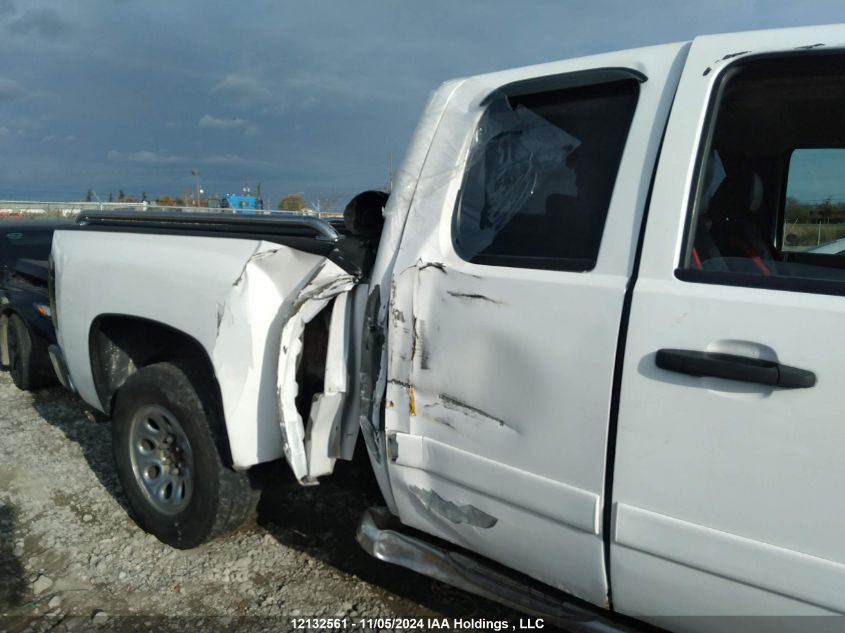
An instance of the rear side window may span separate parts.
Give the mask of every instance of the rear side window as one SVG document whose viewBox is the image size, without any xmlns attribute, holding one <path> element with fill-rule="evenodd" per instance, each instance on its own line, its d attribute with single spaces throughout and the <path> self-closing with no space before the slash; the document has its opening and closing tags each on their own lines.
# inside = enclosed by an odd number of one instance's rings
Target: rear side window
<svg viewBox="0 0 845 633">
<path fill-rule="evenodd" d="M 619 165 L 637 102 L 638 82 L 632 79 L 595 85 L 516 96 L 500 95 L 492 99 L 480 122 L 468 159 L 468 164 L 453 221 L 453 239 L 456 251 L 466 261 L 487 265 L 579 271 L 588 271 L 595 267 L 603 230 Z"/>
<path fill-rule="evenodd" d="M 722 77 L 705 146 L 684 254 L 677 276 L 684 280 L 842 295 L 845 291 L 845 118 L 841 115 L 845 98 L 845 56 L 827 53 L 802 53 L 779 57 L 757 58 L 739 62 Z"/>
</svg>

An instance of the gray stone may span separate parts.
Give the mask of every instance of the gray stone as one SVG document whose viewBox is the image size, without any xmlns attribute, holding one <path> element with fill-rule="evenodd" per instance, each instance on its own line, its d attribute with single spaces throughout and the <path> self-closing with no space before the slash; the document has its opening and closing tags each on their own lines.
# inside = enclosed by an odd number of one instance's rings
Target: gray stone
<svg viewBox="0 0 845 633">
<path fill-rule="evenodd" d="M 39 595 L 48 589 L 53 585 L 53 580 L 43 574 L 37 578 L 33 584 L 33 591 L 35 595 Z"/>
</svg>

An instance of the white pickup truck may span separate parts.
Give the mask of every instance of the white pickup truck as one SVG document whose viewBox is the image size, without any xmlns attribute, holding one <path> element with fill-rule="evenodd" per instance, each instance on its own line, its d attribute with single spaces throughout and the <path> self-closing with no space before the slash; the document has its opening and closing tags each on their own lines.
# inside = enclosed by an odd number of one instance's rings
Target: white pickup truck
<svg viewBox="0 0 845 633">
<path fill-rule="evenodd" d="M 733 34 L 533 66 L 447 82 L 432 95 L 384 209 L 381 236 L 351 235 L 317 219 L 138 214 L 90 214 L 54 237 L 52 284 L 59 344 L 51 353 L 63 380 L 87 402 L 113 418 L 116 468 L 141 526 L 176 547 L 192 547 L 237 525 L 255 504 L 251 467 L 284 457 L 301 484 L 316 484 L 363 439 L 387 508 L 365 512 L 358 538 L 373 555 L 586 630 L 630 625 L 614 619 L 616 613 L 681 631 L 766 630 L 803 626 L 793 620 L 700 618 L 694 616 L 845 614 L 845 423 L 840 421 L 845 379 L 845 255 L 814 250 L 823 227 L 800 222 L 793 209 L 825 200 L 825 235 L 836 232 L 845 180 L 845 25 Z"/>
</svg>

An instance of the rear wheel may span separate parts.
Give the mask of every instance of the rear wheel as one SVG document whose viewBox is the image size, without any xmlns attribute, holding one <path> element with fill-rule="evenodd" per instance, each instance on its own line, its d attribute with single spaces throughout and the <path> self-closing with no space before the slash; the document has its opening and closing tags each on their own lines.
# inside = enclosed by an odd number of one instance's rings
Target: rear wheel
<svg viewBox="0 0 845 633">
<path fill-rule="evenodd" d="M 6 342 L 9 360 L 8 370 L 15 385 L 22 390 L 31 390 L 41 386 L 44 382 L 43 378 L 38 374 L 35 360 L 33 356 L 33 342 L 25 322 L 16 313 L 9 316 L 6 331 L 7 338 Z"/>
<path fill-rule="evenodd" d="M 141 527 L 169 545 L 183 549 L 192 548 L 238 527 L 255 509 L 260 493 L 252 487 L 247 473 L 234 471 L 228 465 L 228 450 L 216 391 L 206 373 L 187 362 L 164 362 L 145 367 L 129 378 L 118 392 L 113 415 L 113 449 L 118 474 L 134 517 Z"/>
</svg>

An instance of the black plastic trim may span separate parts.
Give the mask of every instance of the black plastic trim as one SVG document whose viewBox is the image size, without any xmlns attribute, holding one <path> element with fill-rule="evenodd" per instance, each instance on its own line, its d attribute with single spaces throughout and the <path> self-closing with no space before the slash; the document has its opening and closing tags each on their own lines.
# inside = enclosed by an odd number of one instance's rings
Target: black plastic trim
<svg viewBox="0 0 845 633">
<path fill-rule="evenodd" d="M 104 232 L 261 240 L 322 256 L 335 263 L 348 273 L 360 277 L 367 264 L 367 253 L 355 237 L 342 237 L 328 222 L 308 216 L 276 217 L 272 216 L 251 216 L 208 213 L 114 212 L 86 212 L 79 215 L 76 225 L 67 227 L 72 230 L 100 231 Z"/>
<path fill-rule="evenodd" d="M 632 79 L 640 83 L 645 83 L 649 78 L 643 73 L 633 69 L 622 67 L 608 67 L 561 73 L 517 81 L 498 88 L 485 97 L 479 105 L 485 107 L 498 97 L 503 94 L 509 97 L 517 97 L 537 93 L 596 85 Z"/>
<path fill-rule="evenodd" d="M 753 383 L 788 389 L 813 387 L 816 383 L 816 375 L 811 371 L 785 365 L 772 361 L 724 353 L 691 350 L 671 349 L 661 349 L 656 352 L 655 361 L 656 366 L 662 369 L 694 376 L 707 376 L 736 381 Z"/>
<path fill-rule="evenodd" d="M 845 296 L 845 281 L 841 281 L 793 277 L 771 276 L 730 272 L 678 268 L 674 272 L 675 277 L 681 281 L 726 286 L 731 286 L 806 293 L 839 296 Z"/>
<path fill-rule="evenodd" d="M 77 224 L 91 226 L 135 227 L 151 225 L 159 228 L 172 227 L 184 230 L 223 230 L 233 233 L 259 234 L 308 237 L 336 242 L 340 235 L 327 222 L 308 216 L 254 216 L 230 214 L 187 212 L 180 213 L 164 212 L 139 212 L 127 211 L 93 212 L 82 212 L 77 219 Z"/>
</svg>

